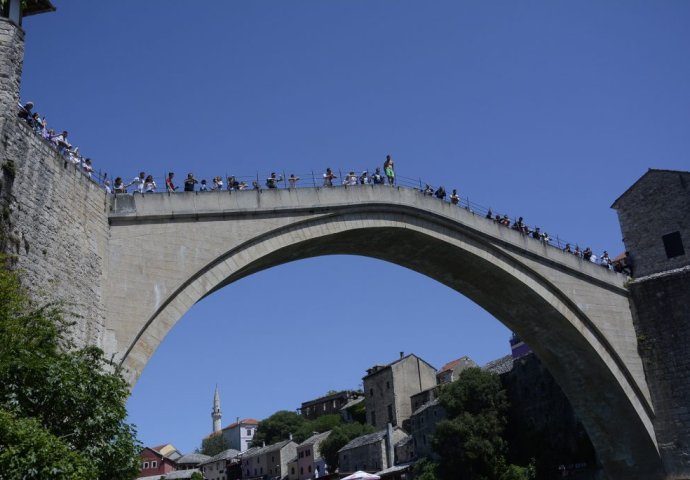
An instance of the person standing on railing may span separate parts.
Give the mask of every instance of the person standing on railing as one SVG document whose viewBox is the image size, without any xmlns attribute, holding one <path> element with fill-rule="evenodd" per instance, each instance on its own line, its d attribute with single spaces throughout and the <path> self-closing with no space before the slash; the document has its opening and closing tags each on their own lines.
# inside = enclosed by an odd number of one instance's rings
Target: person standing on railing
<svg viewBox="0 0 690 480">
<path fill-rule="evenodd" d="M 371 183 L 371 178 L 368 173 L 368 170 L 364 170 L 361 174 L 359 178 L 359 183 L 363 185 L 367 185 Z"/>
<path fill-rule="evenodd" d="M 332 171 L 330 167 L 329 167 L 323 175 L 324 180 L 323 183 L 324 186 L 331 187 L 333 186 L 333 180 L 337 178 L 333 172 Z"/>
<path fill-rule="evenodd" d="M 288 178 L 289 188 L 296 188 L 296 184 L 299 179 L 300 181 L 300 178 L 295 176 L 293 172 Z"/>
<path fill-rule="evenodd" d="M 384 172 L 388 180 L 388 184 L 391 186 L 395 184 L 395 180 L 394 163 L 391 157 L 391 155 L 387 155 L 384 164 L 383 163 Z"/>
</svg>

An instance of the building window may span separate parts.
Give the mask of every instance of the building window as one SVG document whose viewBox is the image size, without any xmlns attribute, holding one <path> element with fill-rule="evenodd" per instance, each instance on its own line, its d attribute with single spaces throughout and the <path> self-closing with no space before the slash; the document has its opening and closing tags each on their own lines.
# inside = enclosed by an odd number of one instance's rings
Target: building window
<svg viewBox="0 0 690 480">
<path fill-rule="evenodd" d="M 370 390 L 370 396 L 374 397 L 372 396 L 374 396 L 374 391 L 372 387 Z"/>
<path fill-rule="evenodd" d="M 663 236 L 662 239 L 668 260 L 675 257 L 685 255 L 682 239 L 679 232 L 677 231 Z"/>
<path fill-rule="evenodd" d="M 307 449 L 305 453 L 306 456 L 310 456 L 311 453 L 309 449 Z"/>
<path fill-rule="evenodd" d="M 303 475 L 304 474 L 304 470 L 303 467 L 300 467 L 300 475 Z"/>
<path fill-rule="evenodd" d="M 143 467 L 144 469 L 148 469 L 149 467 L 149 462 L 144 462 Z"/>
<path fill-rule="evenodd" d="M 390 388 L 390 383 L 388 380 L 386 383 L 386 389 L 389 390 Z"/>
<path fill-rule="evenodd" d="M 373 410 L 371 413 L 371 421 L 372 425 L 376 426 L 376 418 L 375 413 Z"/>
<path fill-rule="evenodd" d="M 246 434 L 247 436 L 251 436 L 251 429 L 246 429 Z"/>
<path fill-rule="evenodd" d="M 311 465 L 309 465 L 308 468 L 308 473 L 311 473 L 312 469 Z"/>
<path fill-rule="evenodd" d="M 157 466 L 157 461 L 152 461 L 151 464 L 151 468 L 156 468 Z"/>
<path fill-rule="evenodd" d="M 388 421 L 391 423 L 393 423 L 393 412 L 392 405 L 388 405 L 387 409 L 388 411 Z"/>
</svg>

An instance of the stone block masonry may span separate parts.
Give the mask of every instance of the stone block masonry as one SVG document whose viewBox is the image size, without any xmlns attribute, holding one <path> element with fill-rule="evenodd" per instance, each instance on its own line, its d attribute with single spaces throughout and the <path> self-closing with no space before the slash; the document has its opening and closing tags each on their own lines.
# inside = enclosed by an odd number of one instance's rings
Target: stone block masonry
<svg viewBox="0 0 690 480">
<path fill-rule="evenodd" d="M 6 112 L 15 112 L 19 99 L 19 90 L 24 51 L 24 34 L 23 30 L 15 25 L 7 19 L 0 17 L 0 106 L 4 118 Z"/>
<path fill-rule="evenodd" d="M 654 426 L 661 456 L 668 478 L 677 479 L 690 479 L 690 266 L 636 280 L 630 284 L 631 298 L 635 306 L 634 315 L 639 347 L 655 410 Z"/>
<path fill-rule="evenodd" d="M 0 205 L 3 245 L 12 265 L 22 271 L 22 280 L 30 289 L 34 297 L 44 301 L 64 301 L 69 320 L 75 320 L 74 339 L 77 345 L 92 344 L 102 346 L 104 318 L 102 303 L 102 280 L 105 270 L 104 259 L 107 246 L 109 200 L 104 190 L 85 176 L 78 169 L 64 159 L 20 120 L 6 117 L 0 139 Z"/>
<path fill-rule="evenodd" d="M 64 301 L 68 319 L 75 321 L 73 339 L 78 346 L 90 344 L 103 346 L 104 311 L 102 305 L 102 279 L 105 273 L 104 254 L 107 245 L 109 201 L 104 191 L 88 179 L 74 166 L 69 164 L 17 117 L 24 48 L 24 31 L 6 18 L 0 18 L 0 249 L 8 255 L 11 264 L 22 271 L 22 280 L 38 301 Z"/>
</svg>

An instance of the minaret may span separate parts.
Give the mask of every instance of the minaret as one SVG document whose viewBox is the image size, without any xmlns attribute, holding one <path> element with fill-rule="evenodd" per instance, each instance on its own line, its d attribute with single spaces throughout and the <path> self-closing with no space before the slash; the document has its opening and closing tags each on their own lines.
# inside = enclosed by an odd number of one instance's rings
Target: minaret
<svg viewBox="0 0 690 480">
<path fill-rule="evenodd" d="M 220 400 L 219 393 L 217 385 L 216 386 L 214 396 L 212 413 L 213 425 L 213 433 L 220 432 L 221 430 L 221 419 L 222 417 L 220 405 Z"/>
</svg>

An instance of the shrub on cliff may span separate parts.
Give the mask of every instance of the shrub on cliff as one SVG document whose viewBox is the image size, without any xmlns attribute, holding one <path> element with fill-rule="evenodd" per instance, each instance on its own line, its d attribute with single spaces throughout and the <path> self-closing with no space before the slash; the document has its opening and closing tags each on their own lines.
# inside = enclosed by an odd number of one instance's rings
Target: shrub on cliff
<svg viewBox="0 0 690 480">
<path fill-rule="evenodd" d="M 69 338 L 69 324 L 63 319 L 59 305 L 36 306 L 32 304 L 16 273 L 8 271 L 0 259 L 0 376 L 0 473 L 1 480 L 50 478 L 128 480 L 138 475 L 140 446 L 135 437 L 134 428 L 125 422 L 126 412 L 125 403 L 129 393 L 128 385 L 113 365 L 105 359 L 101 350 L 94 347 L 76 349 Z"/>
</svg>

